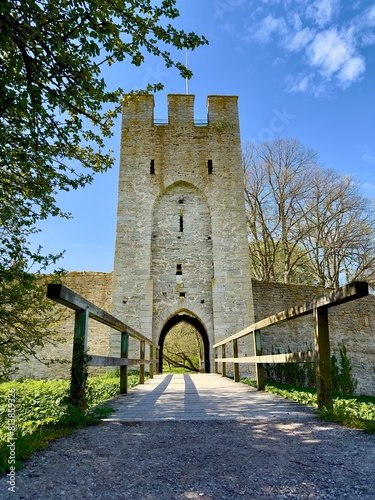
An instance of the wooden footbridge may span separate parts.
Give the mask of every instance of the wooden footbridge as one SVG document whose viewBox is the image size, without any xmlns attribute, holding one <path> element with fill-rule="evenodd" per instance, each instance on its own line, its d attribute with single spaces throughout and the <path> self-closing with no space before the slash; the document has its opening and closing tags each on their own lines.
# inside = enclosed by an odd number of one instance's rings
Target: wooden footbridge
<svg viewBox="0 0 375 500">
<path fill-rule="evenodd" d="M 289 419 L 293 413 L 293 421 L 305 418 L 312 414 L 312 409 L 264 392 L 260 392 L 253 388 L 217 374 L 195 374 L 159 374 L 130 390 L 127 395 L 121 395 L 110 401 L 110 406 L 116 411 L 108 421 L 131 422 L 176 421 L 199 421 L 256 419 L 269 420 L 275 418 L 279 420 Z"/>
<path fill-rule="evenodd" d="M 240 384 L 239 364 L 254 364 L 256 372 L 258 392 L 264 391 L 265 383 L 263 365 L 267 363 L 291 363 L 314 362 L 316 366 L 317 395 L 319 408 L 332 408 L 332 391 L 328 315 L 328 308 L 368 295 L 368 285 L 364 282 L 354 282 L 333 292 L 276 314 L 254 324 L 214 345 L 215 353 L 215 374 L 183 375 L 154 375 L 158 365 L 158 346 L 149 339 L 114 317 L 62 285 L 48 285 L 47 294 L 49 298 L 75 310 L 75 322 L 70 400 L 74 405 L 81 406 L 84 399 L 85 381 L 87 377 L 87 366 L 120 366 L 120 394 L 128 393 L 127 380 L 128 366 L 139 365 L 140 385 L 136 392 L 138 396 L 133 398 L 129 404 L 122 404 L 126 414 L 130 414 L 132 407 L 137 415 L 149 414 L 151 418 L 206 418 L 224 418 L 228 415 L 246 416 L 246 412 L 256 404 L 261 406 L 262 398 L 257 391 Z M 303 316 L 312 313 L 314 320 L 314 351 L 290 353 L 274 355 L 266 355 L 262 354 L 261 329 Z M 121 332 L 121 357 L 106 357 L 86 354 L 89 317 Z M 252 335 L 255 355 L 246 358 L 238 357 L 237 340 Z M 136 359 L 128 357 L 129 336 L 135 339 L 140 343 L 140 356 Z M 233 364 L 234 382 L 226 378 L 227 362 Z M 145 365 L 149 366 L 150 381 L 145 385 Z M 226 347 L 231 343 L 232 357 L 226 357 Z M 252 403 L 248 398 L 252 391 Z M 222 376 L 218 375 L 220 367 Z M 218 352 L 221 348 L 221 358 Z"/>
</svg>

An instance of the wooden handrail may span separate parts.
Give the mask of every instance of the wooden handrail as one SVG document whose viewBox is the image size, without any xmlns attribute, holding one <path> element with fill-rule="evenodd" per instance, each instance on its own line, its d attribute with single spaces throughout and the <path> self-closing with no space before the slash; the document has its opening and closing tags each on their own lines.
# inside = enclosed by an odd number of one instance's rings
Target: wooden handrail
<svg viewBox="0 0 375 500">
<path fill-rule="evenodd" d="M 89 317 L 118 331 L 126 331 L 131 337 L 141 341 L 143 341 L 150 345 L 158 347 L 152 341 L 118 319 L 68 288 L 61 284 L 49 284 L 47 290 L 47 297 L 74 310 L 88 310 L 89 314 Z"/>
<path fill-rule="evenodd" d="M 324 295 L 317 297 L 298 306 L 294 306 L 257 322 L 213 345 L 214 348 L 246 336 L 258 330 L 287 321 L 313 313 L 314 308 L 326 307 L 329 308 L 368 295 L 368 282 L 354 282 L 332 292 L 328 295 Z"/>
<path fill-rule="evenodd" d="M 144 368 L 147 363 L 150 367 L 150 377 L 153 378 L 155 364 L 158 369 L 158 362 L 157 358 L 159 346 L 112 315 L 61 284 L 49 284 L 47 288 L 47 297 L 75 311 L 75 320 L 70 393 L 70 399 L 73 405 L 80 407 L 84 406 L 85 396 L 85 383 L 87 376 L 87 366 L 120 366 L 120 393 L 127 393 L 128 385 L 128 372 L 127 367 L 131 365 L 140 365 L 139 378 L 139 383 L 144 383 Z M 121 332 L 121 357 L 114 357 L 100 356 L 86 353 L 88 334 L 88 321 L 89 317 L 114 329 Z M 129 336 L 140 342 L 140 359 L 128 358 L 128 342 Z M 145 359 L 145 344 L 150 345 L 150 359 Z"/>
<path fill-rule="evenodd" d="M 214 344 L 215 353 L 220 346 L 223 356 L 219 358 L 215 355 L 215 371 L 218 372 L 218 364 L 222 363 L 222 376 L 226 375 L 226 363 L 231 362 L 235 365 L 235 382 L 239 381 L 238 368 L 239 363 L 244 364 L 255 363 L 258 390 L 264 390 L 265 386 L 263 363 L 288 363 L 315 362 L 316 366 L 317 391 L 318 405 L 320 409 L 324 407 L 329 408 L 333 407 L 330 350 L 328 320 L 328 309 L 352 300 L 369 295 L 368 284 L 364 282 L 353 282 L 334 291 L 329 294 L 317 297 L 298 306 L 294 306 L 253 324 L 221 341 Z M 278 324 L 313 313 L 314 321 L 315 352 L 306 352 L 263 355 L 261 344 L 261 330 L 270 326 Z M 244 357 L 238 357 L 237 340 L 251 334 L 254 338 L 254 356 Z M 227 357 L 225 348 L 229 342 L 233 342 L 233 357 Z"/>
</svg>

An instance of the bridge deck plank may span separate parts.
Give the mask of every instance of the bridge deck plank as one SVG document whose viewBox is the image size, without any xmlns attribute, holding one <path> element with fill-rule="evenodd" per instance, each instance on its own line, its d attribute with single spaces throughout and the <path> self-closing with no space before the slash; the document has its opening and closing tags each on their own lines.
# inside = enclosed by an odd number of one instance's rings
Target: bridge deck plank
<svg viewBox="0 0 375 500">
<path fill-rule="evenodd" d="M 232 380 L 215 374 L 184 374 L 170 375 L 165 374 L 155 376 L 144 384 L 131 389 L 127 396 L 118 396 L 108 404 L 117 411 L 107 420 L 125 422 L 160 421 L 223 420 L 288 418 L 292 411 L 294 418 L 304 418 L 314 413 L 312 409 L 270 394 L 258 391 L 244 384 L 236 383 Z"/>
</svg>

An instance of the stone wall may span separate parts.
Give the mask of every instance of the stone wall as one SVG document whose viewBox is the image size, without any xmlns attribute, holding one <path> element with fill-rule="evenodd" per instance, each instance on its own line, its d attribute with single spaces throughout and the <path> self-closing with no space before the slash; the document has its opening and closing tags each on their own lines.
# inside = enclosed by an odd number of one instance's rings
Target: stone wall
<svg viewBox="0 0 375 500">
<path fill-rule="evenodd" d="M 338 354 L 340 346 L 346 345 L 353 369 L 353 374 L 358 380 L 358 393 L 375 395 L 375 296 L 369 296 L 329 309 L 329 316 L 331 347 L 334 353 Z M 261 283 L 253 280 L 253 291 L 256 321 L 311 299 L 325 293 L 323 288 L 296 285 L 287 285 L 271 283 Z M 69 378 L 74 321 L 74 312 L 69 310 L 67 319 L 61 324 L 59 332 L 67 341 L 56 346 L 48 346 L 40 353 L 47 358 L 61 358 L 67 361 L 64 365 L 54 364 L 50 369 L 35 360 L 21 364 L 18 376 L 34 378 Z M 314 343 L 312 316 L 306 316 L 262 331 L 263 347 L 266 353 L 278 349 L 285 352 L 290 348 L 303 351 Z M 112 273 L 72 272 L 65 277 L 65 285 L 105 310 L 111 311 Z M 107 355 L 109 347 L 109 328 L 90 320 L 89 331 L 89 353 Z M 252 341 L 249 336 L 243 344 L 243 350 L 249 355 L 253 353 Z"/>
<path fill-rule="evenodd" d="M 371 295 L 329 309 L 329 323 L 331 351 L 339 357 L 339 348 L 345 344 L 353 370 L 353 375 L 358 381 L 357 393 L 375 395 L 375 297 Z M 325 293 L 323 288 L 298 285 L 287 285 L 271 283 L 262 283 L 252 280 L 256 321 L 311 299 Z M 309 315 L 262 330 L 262 342 L 265 353 L 269 353 L 278 349 L 282 352 L 287 352 L 288 348 L 298 351 L 303 351 L 314 345 L 313 315 Z"/>
<path fill-rule="evenodd" d="M 61 340 L 54 345 L 48 344 L 38 352 L 38 359 L 57 360 L 48 366 L 33 358 L 27 362 L 23 362 L 18 365 L 19 369 L 16 374 L 16 378 L 68 378 L 70 374 L 74 328 L 74 311 L 56 303 L 56 311 L 62 311 L 64 318 L 57 327 L 58 335 Z M 64 278 L 64 283 L 67 287 L 108 312 L 111 312 L 112 278 L 112 273 L 74 272 L 70 272 Z M 99 355 L 108 355 L 109 341 L 109 328 L 104 325 L 93 320 L 89 320 L 88 352 Z M 90 368 L 90 373 L 97 373 L 104 370 L 100 368 Z"/>
</svg>

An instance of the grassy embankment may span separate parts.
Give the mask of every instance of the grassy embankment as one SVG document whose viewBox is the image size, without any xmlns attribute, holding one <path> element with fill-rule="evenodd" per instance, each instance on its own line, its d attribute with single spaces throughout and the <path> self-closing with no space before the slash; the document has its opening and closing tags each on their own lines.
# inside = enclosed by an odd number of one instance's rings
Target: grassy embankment
<svg viewBox="0 0 375 500">
<path fill-rule="evenodd" d="M 71 433 L 76 429 L 88 425 L 93 425 L 112 412 L 111 407 L 96 407 L 102 403 L 119 394 L 119 377 L 113 374 L 88 378 L 87 399 L 87 411 L 83 412 L 78 410 L 68 403 L 69 380 L 27 380 L 0 384 L 0 473 L 4 473 L 11 465 L 20 468 L 22 460 L 26 459 L 35 451 L 46 447 L 50 441 Z M 134 387 L 138 382 L 138 373 L 129 373 L 129 388 Z"/>
<path fill-rule="evenodd" d="M 318 416 L 326 420 L 331 421 L 338 422 L 348 427 L 360 429 L 370 433 L 375 433 L 375 397 L 365 396 L 348 396 L 335 392 L 332 411 L 325 410 L 321 411 L 317 411 Z M 281 384 L 274 382 L 268 382 L 266 385 L 266 391 L 298 402 L 304 404 L 317 408 L 317 403 L 316 390 L 307 388 L 302 388 L 285 384 Z M 253 379 L 242 379 L 241 382 L 256 388 L 256 381 Z"/>
</svg>

